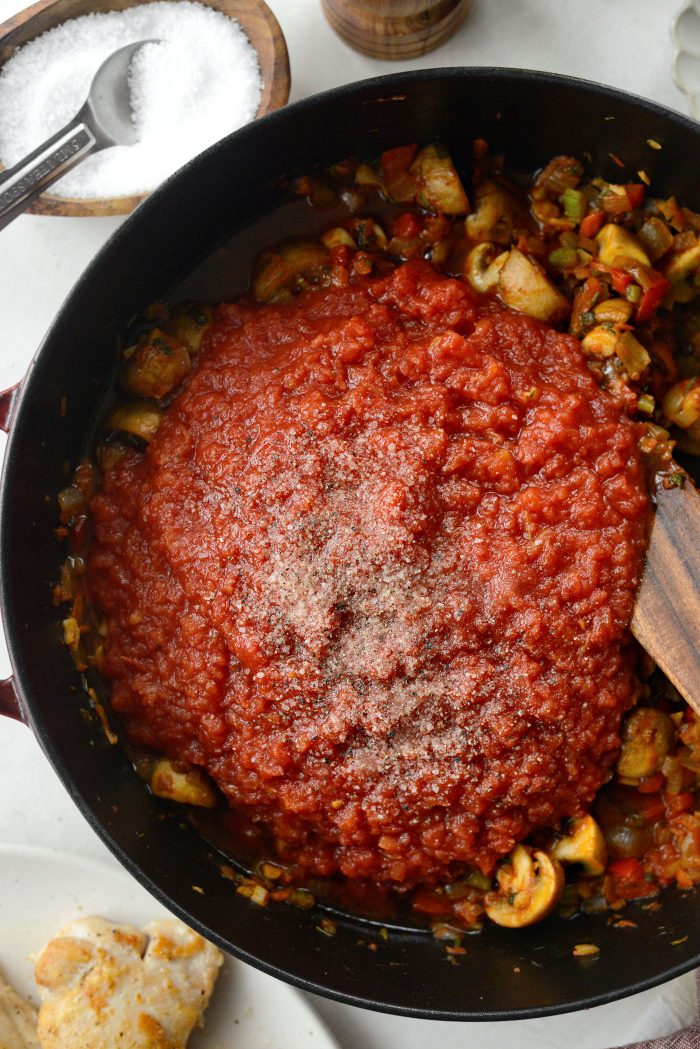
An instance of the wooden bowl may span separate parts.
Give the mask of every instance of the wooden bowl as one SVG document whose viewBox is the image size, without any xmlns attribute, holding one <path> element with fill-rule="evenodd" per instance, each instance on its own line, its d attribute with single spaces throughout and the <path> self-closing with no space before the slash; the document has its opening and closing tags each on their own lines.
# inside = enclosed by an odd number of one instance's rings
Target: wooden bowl
<svg viewBox="0 0 700 1049">
<path fill-rule="evenodd" d="M 290 89 L 290 75 L 288 55 L 284 37 L 276 18 L 263 0 L 200 0 L 204 5 L 237 20 L 257 53 L 263 80 L 262 98 L 256 116 L 260 116 L 286 105 Z M 40 0 L 0 25 L 0 70 L 17 49 L 36 37 L 66 21 L 89 13 L 118 11 L 155 0 Z M 113 216 L 129 214 L 148 194 L 91 199 L 64 198 L 46 193 L 33 202 L 26 211 L 36 214 L 62 216 Z"/>
</svg>

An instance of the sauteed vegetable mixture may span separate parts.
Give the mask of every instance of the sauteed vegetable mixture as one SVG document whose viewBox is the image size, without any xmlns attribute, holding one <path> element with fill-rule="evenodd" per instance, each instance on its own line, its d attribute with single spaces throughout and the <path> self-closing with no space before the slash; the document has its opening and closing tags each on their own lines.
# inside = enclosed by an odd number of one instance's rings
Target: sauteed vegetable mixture
<svg viewBox="0 0 700 1049">
<path fill-rule="evenodd" d="M 290 190 L 330 217 L 320 238 L 291 238 L 261 253 L 247 297 L 234 305 L 154 304 L 123 352 L 115 401 L 103 420 L 96 448 L 60 495 L 61 535 L 71 545 L 55 600 L 72 604 L 63 637 L 109 730 L 91 675 L 94 669 L 111 682 L 111 702 L 154 794 L 193 806 L 229 806 L 269 832 L 269 849 L 253 877 L 238 877 L 238 890 L 262 906 L 272 898 L 308 906 L 310 878 L 341 876 L 400 894 L 445 939 L 488 918 L 507 927 L 525 926 L 553 912 L 617 910 L 629 899 L 650 899 L 674 880 L 683 889 L 700 881 L 700 724 L 627 633 L 648 530 L 646 473 L 671 486 L 687 483 L 671 452 L 700 453 L 700 217 L 674 200 L 654 198 L 643 170 L 614 184 L 589 174 L 580 159 L 557 156 L 525 184 L 477 140 L 468 183 L 440 144 L 391 149 L 375 165 L 349 160 L 292 181 Z"/>
</svg>

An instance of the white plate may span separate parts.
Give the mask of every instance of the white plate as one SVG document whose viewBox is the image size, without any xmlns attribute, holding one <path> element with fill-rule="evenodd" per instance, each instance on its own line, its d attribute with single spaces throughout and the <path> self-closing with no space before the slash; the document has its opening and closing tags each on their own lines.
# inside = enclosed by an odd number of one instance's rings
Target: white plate
<svg viewBox="0 0 700 1049">
<path fill-rule="evenodd" d="M 696 119 L 700 119 L 700 0 L 686 0 L 671 24 L 671 34 L 674 47 L 673 67 L 673 75 L 676 85 L 688 97 L 691 113 Z"/>
<path fill-rule="evenodd" d="M 37 952 L 65 923 L 79 916 L 100 915 L 115 921 L 141 925 L 169 913 L 126 872 L 119 867 L 46 849 L 23 846 L 0 845 L 0 967 L 11 984 L 23 994 L 37 1001 L 30 955 Z M 227 956 L 219 977 L 211 1005 L 205 1016 L 205 1025 L 187 1044 L 190 1049 L 338 1049 L 338 1045 L 303 997 L 291 987 Z"/>
</svg>

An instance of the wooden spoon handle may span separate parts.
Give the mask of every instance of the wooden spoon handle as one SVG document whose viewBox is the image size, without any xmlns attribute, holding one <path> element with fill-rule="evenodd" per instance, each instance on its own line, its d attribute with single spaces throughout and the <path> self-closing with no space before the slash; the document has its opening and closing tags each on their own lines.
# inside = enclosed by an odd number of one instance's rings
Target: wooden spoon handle
<svg viewBox="0 0 700 1049">
<path fill-rule="evenodd" d="M 644 574 L 639 590 L 631 626 L 634 635 L 694 710 L 700 715 L 700 494 L 687 477 L 684 487 L 665 488 L 661 483 L 656 492 L 657 506 L 648 549 Z"/>
</svg>

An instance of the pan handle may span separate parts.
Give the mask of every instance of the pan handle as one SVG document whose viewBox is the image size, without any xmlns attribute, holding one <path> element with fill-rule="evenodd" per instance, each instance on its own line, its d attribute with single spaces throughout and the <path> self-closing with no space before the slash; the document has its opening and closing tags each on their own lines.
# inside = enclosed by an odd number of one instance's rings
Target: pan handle
<svg viewBox="0 0 700 1049">
<path fill-rule="evenodd" d="M 15 687 L 14 678 L 12 677 L 0 681 L 0 715 L 4 715 L 24 723 L 25 719 L 17 692 Z"/>
<path fill-rule="evenodd" d="M 19 383 L 14 386 L 1 392 L 0 393 L 0 429 L 8 433 L 11 427 L 13 410 L 19 391 Z"/>
</svg>

